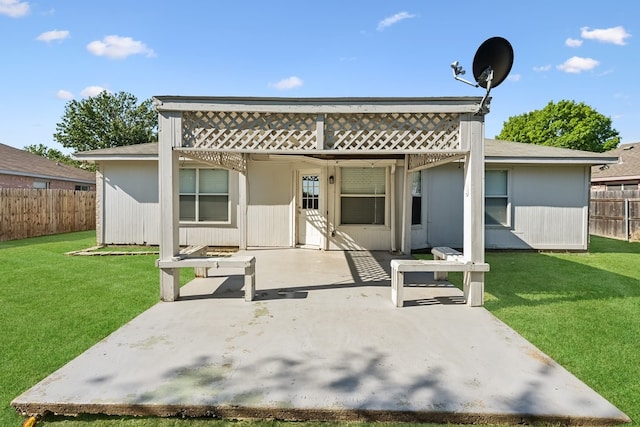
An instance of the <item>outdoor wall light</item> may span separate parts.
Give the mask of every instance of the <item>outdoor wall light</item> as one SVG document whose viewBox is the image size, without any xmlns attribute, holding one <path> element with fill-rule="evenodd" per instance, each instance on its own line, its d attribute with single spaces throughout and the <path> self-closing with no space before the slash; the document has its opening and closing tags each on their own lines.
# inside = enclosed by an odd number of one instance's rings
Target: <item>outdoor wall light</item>
<svg viewBox="0 0 640 427">
<path fill-rule="evenodd" d="M 329 182 L 330 184 L 334 184 L 335 180 L 334 176 L 333 175 L 329 177 Z"/>
</svg>

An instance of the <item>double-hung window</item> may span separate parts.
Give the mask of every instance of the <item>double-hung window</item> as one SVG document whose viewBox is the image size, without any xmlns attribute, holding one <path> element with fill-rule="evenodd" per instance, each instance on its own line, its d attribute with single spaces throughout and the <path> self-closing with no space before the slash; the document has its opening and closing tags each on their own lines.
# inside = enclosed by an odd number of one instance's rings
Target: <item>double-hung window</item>
<svg viewBox="0 0 640 427">
<path fill-rule="evenodd" d="M 422 222 L 422 184 L 421 171 L 417 171 L 412 174 L 412 182 L 411 186 L 412 196 L 412 225 L 420 225 Z"/>
<path fill-rule="evenodd" d="M 485 170 L 485 225 L 494 226 L 510 226 L 509 199 L 509 175 L 507 170 Z"/>
<path fill-rule="evenodd" d="M 385 225 L 386 201 L 386 168 L 362 168 L 346 167 L 341 169 L 341 190 L 340 194 L 341 210 L 341 224 L 350 225 Z"/>
<path fill-rule="evenodd" d="M 191 168 L 189 169 L 180 169 L 180 182 L 179 186 L 180 198 L 180 220 L 187 222 L 229 222 L 229 179 L 227 170 L 198 168 Z"/>
</svg>

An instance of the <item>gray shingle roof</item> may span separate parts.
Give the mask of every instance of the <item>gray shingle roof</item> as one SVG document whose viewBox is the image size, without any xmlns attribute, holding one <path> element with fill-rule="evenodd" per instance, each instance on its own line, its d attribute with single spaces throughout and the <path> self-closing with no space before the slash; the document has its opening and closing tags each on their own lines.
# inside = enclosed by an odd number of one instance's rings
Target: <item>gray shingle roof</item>
<svg viewBox="0 0 640 427">
<path fill-rule="evenodd" d="M 93 150 L 75 153 L 73 156 L 81 160 L 85 158 L 121 156 L 157 156 L 158 152 L 158 145 L 155 141 L 154 143 L 145 143 L 114 147 L 103 149 Z"/>
<path fill-rule="evenodd" d="M 485 157 L 488 162 L 512 162 L 517 163 L 521 162 L 532 163 L 541 162 L 595 164 L 612 163 L 618 159 L 607 153 L 596 153 L 530 144 L 487 139 L 485 139 Z M 157 157 L 158 151 L 157 143 L 148 143 L 81 152 L 74 155 L 79 159 L 85 159 L 94 161 L 123 159 L 127 158 L 132 159 Z"/>
<path fill-rule="evenodd" d="M 640 179 L 640 142 L 628 144 L 622 144 L 617 148 L 606 153 L 607 154 L 619 157 L 619 163 L 609 165 L 609 167 L 601 169 L 598 167 L 592 167 L 592 181 L 612 180 L 613 179 L 619 180 L 632 179 Z"/>
<path fill-rule="evenodd" d="M 492 139 L 485 139 L 485 157 L 487 162 L 496 161 L 502 161 L 527 162 L 531 163 L 539 161 L 543 162 L 595 164 L 612 163 L 617 161 L 616 156 L 609 153 L 599 153 L 576 150 L 533 144 L 505 141 Z"/>
<path fill-rule="evenodd" d="M 0 143 L 0 173 L 15 175 L 19 175 L 86 183 L 95 183 L 95 173 L 83 170 L 72 166 L 57 162 L 35 154 Z"/>
</svg>

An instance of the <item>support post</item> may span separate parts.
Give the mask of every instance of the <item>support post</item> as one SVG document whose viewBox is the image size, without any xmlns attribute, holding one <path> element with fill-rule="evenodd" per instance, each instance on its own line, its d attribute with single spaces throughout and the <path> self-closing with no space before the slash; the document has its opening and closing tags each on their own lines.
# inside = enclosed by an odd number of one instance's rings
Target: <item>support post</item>
<svg viewBox="0 0 640 427">
<path fill-rule="evenodd" d="M 243 250 L 247 250 L 247 220 L 248 198 L 248 158 L 245 164 L 246 164 L 244 172 L 239 172 L 239 231 L 240 236 L 239 249 Z M 244 157 L 248 157 L 245 153 Z"/>
<path fill-rule="evenodd" d="M 179 173 L 178 154 L 173 151 L 173 147 L 181 145 L 181 112 L 160 112 L 159 116 L 158 149 L 159 175 L 160 233 L 160 260 L 171 260 L 179 251 L 179 199 L 178 188 Z M 160 292 L 162 301 L 175 301 L 179 296 L 179 268 L 162 268 L 160 272 Z"/>
<path fill-rule="evenodd" d="M 467 144 L 469 151 L 464 164 L 464 216 L 463 223 L 464 227 L 463 250 L 464 258 L 474 263 L 483 263 L 485 247 L 484 232 L 484 116 L 467 114 L 462 116 L 461 135 L 466 140 L 462 144 Z M 470 306 L 482 306 L 484 302 L 484 272 L 464 272 L 464 293 L 466 304 Z"/>
</svg>

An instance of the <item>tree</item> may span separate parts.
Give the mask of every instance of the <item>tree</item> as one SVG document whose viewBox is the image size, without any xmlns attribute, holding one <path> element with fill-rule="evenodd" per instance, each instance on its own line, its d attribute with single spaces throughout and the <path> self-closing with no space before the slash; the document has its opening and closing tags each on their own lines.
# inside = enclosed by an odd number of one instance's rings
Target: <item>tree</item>
<svg viewBox="0 0 640 427">
<path fill-rule="evenodd" d="M 51 160 L 66 164 L 72 166 L 88 170 L 93 171 L 95 170 L 95 166 L 90 164 L 83 164 L 83 162 L 78 161 L 56 149 L 48 147 L 42 144 L 34 145 L 25 146 L 24 150 Z"/>
<path fill-rule="evenodd" d="M 156 140 L 157 116 L 150 99 L 144 101 L 139 104 L 137 98 L 130 93 L 122 92 L 115 94 L 103 91 L 99 95 L 81 100 L 71 100 L 66 105 L 62 121 L 56 125 L 55 140 L 65 147 L 79 151 L 83 151 L 151 142 Z"/>
<path fill-rule="evenodd" d="M 612 128 L 612 122 L 610 118 L 599 113 L 589 106 L 581 102 L 562 100 L 555 104 L 552 100 L 542 109 L 511 117 L 504 123 L 500 134 L 495 137 L 498 139 L 595 152 L 603 152 L 614 148 L 619 144 L 620 140 L 618 131 Z"/>
</svg>

